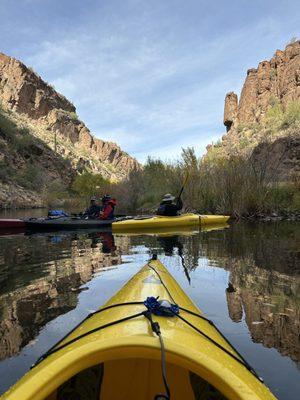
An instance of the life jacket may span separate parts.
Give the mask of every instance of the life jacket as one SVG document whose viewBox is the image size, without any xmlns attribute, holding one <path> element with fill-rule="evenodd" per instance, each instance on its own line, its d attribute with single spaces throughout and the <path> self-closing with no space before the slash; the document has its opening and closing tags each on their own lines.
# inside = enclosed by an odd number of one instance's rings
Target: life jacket
<svg viewBox="0 0 300 400">
<path fill-rule="evenodd" d="M 109 201 L 104 204 L 101 217 L 99 219 L 106 220 L 114 219 L 114 211 L 116 204 L 117 204 L 116 199 L 110 199 Z"/>
<path fill-rule="evenodd" d="M 94 219 L 98 218 L 100 213 L 102 209 L 99 205 L 96 204 L 92 204 L 85 212 L 85 213 L 89 218 Z"/>
<path fill-rule="evenodd" d="M 166 216 L 177 216 L 178 214 L 178 206 L 175 204 L 171 203 L 166 203 L 162 202 L 159 206 L 158 210 L 157 211 L 157 215 Z"/>
<path fill-rule="evenodd" d="M 178 198 L 176 202 L 176 204 L 172 202 L 166 201 L 161 202 L 159 206 L 157 211 L 157 215 L 168 216 L 175 216 L 179 215 L 179 211 L 182 209 L 183 205 L 181 198 Z"/>
</svg>

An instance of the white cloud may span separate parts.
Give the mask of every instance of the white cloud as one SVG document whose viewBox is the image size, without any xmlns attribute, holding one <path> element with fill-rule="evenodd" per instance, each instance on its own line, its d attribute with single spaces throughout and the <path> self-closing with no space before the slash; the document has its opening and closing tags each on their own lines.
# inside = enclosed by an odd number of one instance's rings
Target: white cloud
<svg viewBox="0 0 300 400">
<path fill-rule="evenodd" d="M 178 20 L 153 22 L 147 15 L 140 18 L 134 15 L 123 21 L 112 16 L 105 16 L 98 25 L 91 25 L 87 33 L 86 27 L 80 26 L 73 28 L 59 40 L 45 40 L 26 61 L 77 106 L 78 113 L 95 135 L 107 140 L 115 141 L 131 154 L 144 159 L 147 152 L 161 155 L 179 152 L 181 147 L 196 144 L 202 152 L 207 144 L 217 136 L 221 136 L 224 131 L 222 124 L 223 103 L 226 92 L 230 90 L 240 90 L 247 68 L 253 66 L 252 62 L 257 63 L 265 49 L 261 44 L 261 36 L 273 41 L 278 35 L 280 24 L 273 18 L 265 18 L 249 24 L 237 30 L 231 29 L 225 34 L 215 35 L 209 38 L 199 29 L 199 35 L 190 35 L 188 41 L 184 32 L 169 28 Z M 142 7 L 142 2 L 134 1 L 129 4 Z M 253 58 L 253 48 L 259 48 Z M 207 20 L 202 26 L 210 26 Z M 193 27 L 193 31 L 197 32 L 197 28 Z"/>
</svg>

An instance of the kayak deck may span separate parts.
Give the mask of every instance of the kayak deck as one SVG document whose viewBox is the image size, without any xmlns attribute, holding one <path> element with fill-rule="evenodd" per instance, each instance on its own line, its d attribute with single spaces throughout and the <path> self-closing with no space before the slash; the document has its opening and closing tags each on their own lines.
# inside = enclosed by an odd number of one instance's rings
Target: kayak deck
<svg viewBox="0 0 300 400">
<path fill-rule="evenodd" d="M 72 397 L 93 400 L 124 399 L 153 400 L 158 393 L 165 393 L 160 364 L 162 354 L 159 339 L 153 332 L 147 318 L 142 313 L 146 308 L 141 302 L 151 296 L 165 299 L 197 314 L 200 312 L 165 268 L 158 260 L 151 260 L 114 296 L 105 305 L 100 311 L 93 314 L 56 345 L 52 351 L 3 396 L 3 399 L 16 400 L 65 400 Z M 167 378 L 171 393 L 172 400 L 184 399 L 189 400 L 198 399 L 201 392 L 208 399 L 272 400 L 274 396 L 245 366 L 241 358 L 215 327 L 206 320 L 182 310 L 179 314 L 204 334 L 200 334 L 178 317 L 153 316 L 153 320 L 159 323 L 165 347 Z"/>
<path fill-rule="evenodd" d="M 0 230 L 18 229 L 25 228 L 25 224 L 23 220 L 17 219 L 0 219 Z"/>
<path fill-rule="evenodd" d="M 111 227 L 113 220 L 99 220 L 71 218 L 64 218 L 50 219 L 39 218 L 35 219 L 25 220 L 26 229 L 36 231 L 45 231 L 66 230 L 87 229 L 104 228 Z"/>
</svg>

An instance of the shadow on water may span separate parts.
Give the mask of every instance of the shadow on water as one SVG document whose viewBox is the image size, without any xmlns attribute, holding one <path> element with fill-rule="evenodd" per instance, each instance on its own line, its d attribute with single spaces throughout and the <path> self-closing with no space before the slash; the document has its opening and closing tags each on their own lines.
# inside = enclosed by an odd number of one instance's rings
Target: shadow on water
<svg viewBox="0 0 300 400">
<path fill-rule="evenodd" d="M 149 235 L 113 235 L 109 233 L 91 232 L 86 233 L 78 232 L 5 236 L 0 237 L 0 340 L 0 394 L 26 372 L 35 359 L 68 331 L 89 312 L 99 307 L 137 271 L 149 257 L 149 253 L 156 252 L 182 286 L 206 315 L 214 320 L 224 333 L 245 356 L 265 379 L 278 398 L 287 400 L 297 398 L 299 392 L 300 338 L 300 228 L 298 224 L 283 222 L 277 224 L 236 224 L 227 229 L 196 233 Z"/>
</svg>

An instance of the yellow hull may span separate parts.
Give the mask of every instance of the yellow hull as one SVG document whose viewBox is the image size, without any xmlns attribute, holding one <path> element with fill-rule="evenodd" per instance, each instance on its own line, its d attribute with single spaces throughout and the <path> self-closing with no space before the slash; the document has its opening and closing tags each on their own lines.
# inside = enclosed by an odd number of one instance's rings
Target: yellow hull
<svg viewBox="0 0 300 400">
<path fill-rule="evenodd" d="M 213 215 L 202 215 L 190 213 L 172 217 L 160 216 L 154 216 L 150 218 L 138 219 L 133 219 L 116 222 L 112 223 L 112 228 L 113 232 L 147 229 L 179 227 L 187 227 L 189 226 L 198 227 L 216 224 L 225 224 L 230 217 L 229 216 Z"/>
<path fill-rule="evenodd" d="M 165 237 L 172 236 L 190 236 L 200 232 L 205 232 L 217 230 L 222 230 L 230 227 L 230 225 L 226 223 L 224 224 L 219 224 L 205 225 L 201 227 L 197 226 L 168 227 L 161 228 L 159 227 L 145 228 L 141 228 L 138 230 L 128 229 L 127 230 L 125 226 L 121 231 L 121 229 L 113 233 L 116 235 L 121 235 L 126 234 L 126 236 L 138 236 L 142 235 L 153 236 Z"/>
<path fill-rule="evenodd" d="M 70 344 L 47 357 L 30 371 L 1 398 L 8 400 L 68 400 L 67 394 L 76 389 L 82 395 L 79 399 L 100 400 L 127 400 L 131 399 L 152 400 L 159 393 L 165 393 L 160 368 L 161 351 L 158 337 L 153 333 L 148 320 L 143 315 L 94 332 Z M 153 316 L 153 320 L 159 322 L 166 351 L 166 363 L 167 377 L 170 388 L 172 400 L 193 400 L 198 398 L 196 392 L 208 387 L 212 391 L 207 382 L 222 393 L 204 397 L 210 399 L 270 400 L 275 398 L 265 385 L 258 380 L 248 369 L 209 340 L 184 323 L 179 317 L 163 317 Z M 149 296 L 166 299 L 196 313 L 200 312 L 165 268 L 158 260 L 151 260 L 114 296 L 103 307 L 119 303 L 143 301 Z M 118 306 L 91 316 L 69 335 L 59 346 L 100 326 L 143 311 L 145 307 L 141 304 L 132 304 L 125 306 Z M 209 322 L 180 310 L 180 315 L 184 316 L 187 320 L 236 357 L 239 357 L 233 349 Z M 99 378 L 98 391 L 92 391 L 92 381 Z"/>
</svg>

